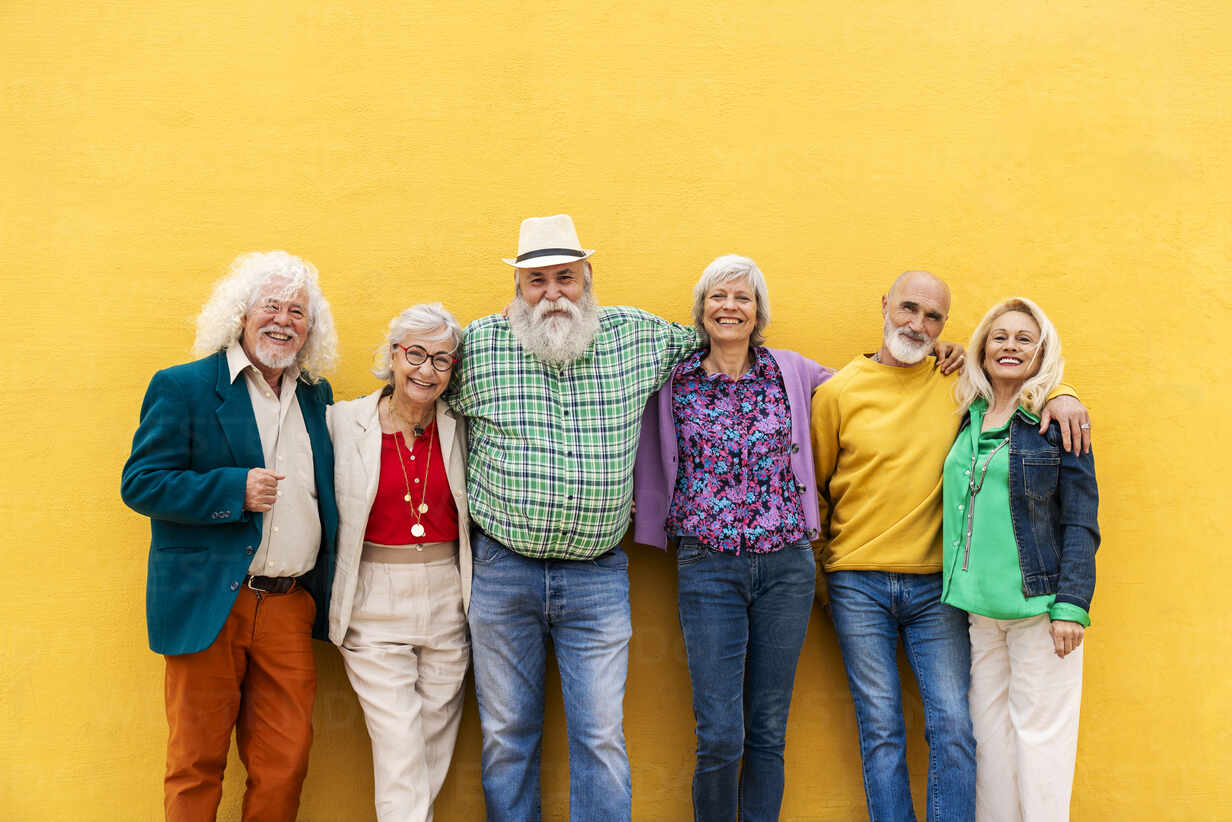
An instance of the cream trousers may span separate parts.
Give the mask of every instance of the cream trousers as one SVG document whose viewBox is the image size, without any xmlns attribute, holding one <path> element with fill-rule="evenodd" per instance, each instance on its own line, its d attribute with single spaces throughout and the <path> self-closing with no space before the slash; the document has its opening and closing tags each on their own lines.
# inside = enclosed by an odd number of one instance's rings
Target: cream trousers
<svg viewBox="0 0 1232 822">
<path fill-rule="evenodd" d="M 433 819 L 432 806 L 447 774 L 458 732 L 463 701 L 462 687 L 469 660 L 469 644 L 456 559 L 452 558 L 426 563 L 403 564 L 361 561 L 351 621 L 340 648 L 346 672 L 362 706 L 372 746 L 376 811 L 380 822 L 422 822 Z"/>
<path fill-rule="evenodd" d="M 1083 645 L 1060 660 L 1055 654 L 1047 614 L 1020 620 L 996 620 L 970 613 L 969 620 L 972 653 L 969 703 L 977 749 L 976 822 L 1064 822 L 1068 821 L 1076 754 L 1081 696 Z"/>
</svg>

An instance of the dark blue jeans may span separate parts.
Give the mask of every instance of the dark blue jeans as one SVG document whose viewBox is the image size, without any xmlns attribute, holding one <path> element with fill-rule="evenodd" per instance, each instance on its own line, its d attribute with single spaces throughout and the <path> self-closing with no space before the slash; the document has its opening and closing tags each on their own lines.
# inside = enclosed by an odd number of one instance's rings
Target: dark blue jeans
<svg viewBox="0 0 1232 822">
<path fill-rule="evenodd" d="M 828 574 L 830 609 L 847 673 L 858 724 L 867 804 L 871 822 L 915 822 L 906 763 L 905 727 L 896 653 L 900 636 L 918 684 L 925 715 L 925 734 L 929 749 L 927 816 L 928 822 L 973 822 L 975 815 L 975 744 L 969 712 L 970 650 L 966 613 L 941 602 L 941 574 L 911 574 L 868 571 L 841 571 Z"/>
<path fill-rule="evenodd" d="M 778 820 L 784 785 L 783 751 L 796 666 L 803 645 L 813 601 L 815 578 L 813 553 L 807 542 L 765 554 L 746 553 L 741 555 L 711 550 L 692 537 L 680 537 L 678 552 L 678 608 L 688 659 L 696 724 L 697 760 L 693 783 L 694 818 L 699 822 Z"/>
<path fill-rule="evenodd" d="M 626 555 L 619 547 L 589 561 L 535 560 L 515 553 L 476 528 L 472 535 L 474 570 L 469 615 L 476 689 L 482 732 L 482 779 L 489 822 L 537 822 L 542 818 L 540 792 L 540 753 L 544 717 L 546 648 L 550 638 L 560 675 L 569 746 L 571 822 L 627 822 L 631 817 L 631 777 L 622 725 L 631 623 Z"/>
</svg>

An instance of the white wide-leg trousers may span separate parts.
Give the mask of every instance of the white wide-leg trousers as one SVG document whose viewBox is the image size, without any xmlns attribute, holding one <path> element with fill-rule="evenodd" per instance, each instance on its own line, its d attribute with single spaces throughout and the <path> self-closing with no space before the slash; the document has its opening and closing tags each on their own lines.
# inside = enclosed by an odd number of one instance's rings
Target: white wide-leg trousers
<svg viewBox="0 0 1232 822">
<path fill-rule="evenodd" d="M 1081 696 L 1083 645 L 1060 660 L 1055 654 L 1047 614 L 1020 620 L 996 620 L 970 613 L 969 620 L 972 654 L 969 698 L 972 723 L 977 744 L 976 822 L 1068 822 L 1077 744 Z"/>
<path fill-rule="evenodd" d="M 463 698 L 462 687 L 469 660 L 469 645 L 457 562 L 451 558 L 428 563 L 386 563 L 361 561 L 352 618 L 340 649 L 346 672 L 362 706 L 372 746 L 376 811 L 380 822 L 431 822 L 432 806 L 447 774 L 459 728 Z"/>
</svg>

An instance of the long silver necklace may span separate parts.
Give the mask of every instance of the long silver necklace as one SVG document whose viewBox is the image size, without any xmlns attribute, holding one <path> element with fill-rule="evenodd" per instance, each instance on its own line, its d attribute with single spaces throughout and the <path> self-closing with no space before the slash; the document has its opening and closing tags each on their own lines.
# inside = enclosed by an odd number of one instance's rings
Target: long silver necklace
<svg viewBox="0 0 1232 822">
<path fill-rule="evenodd" d="M 974 425 L 971 426 L 973 432 L 971 436 L 973 452 L 971 465 L 968 472 L 968 491 L 963 563 L 962 570 L 967 572 L 973 532 L 974 510 L 976 497 L 982 488 L 988 470 L 992 460 L 999 451 L 1009 443 L 1009 435 L 1001 440 L 991 452 L 985 462 L 977 480 L 975 470 L 978 460 L 979 452 L 978 447 L 979 437 L 978 433 L 974 433 Z"/>
</svg>

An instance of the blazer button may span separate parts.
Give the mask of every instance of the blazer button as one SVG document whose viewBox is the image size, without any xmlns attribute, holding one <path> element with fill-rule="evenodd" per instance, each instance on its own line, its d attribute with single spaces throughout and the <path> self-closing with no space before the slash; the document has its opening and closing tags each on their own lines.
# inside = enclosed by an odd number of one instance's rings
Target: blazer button
<svg viewBox="0 0 1232 822">
<path fill-rule="evenodd" d="M 250 545 L 246 547 L 246 555 L 252 556 L 255 552 L 253 546 Z"/>
<path fill-rule="evenodd" d="M 230 589 L 231 591 L 235 591 L 239 588 L 239 583 L 236 581 L 232 581 L 230 584 Z"/>
</svg>

